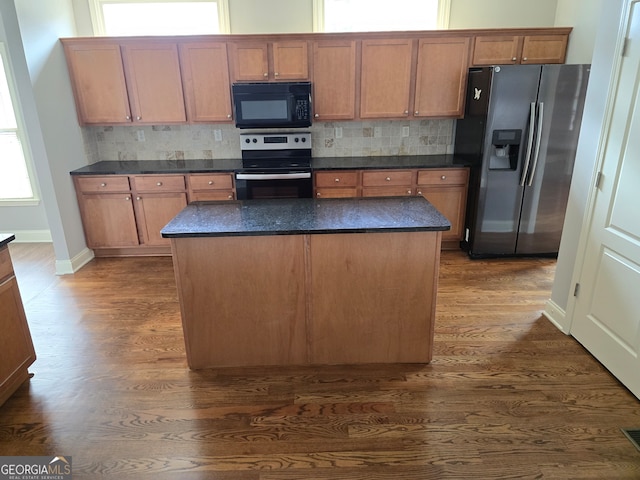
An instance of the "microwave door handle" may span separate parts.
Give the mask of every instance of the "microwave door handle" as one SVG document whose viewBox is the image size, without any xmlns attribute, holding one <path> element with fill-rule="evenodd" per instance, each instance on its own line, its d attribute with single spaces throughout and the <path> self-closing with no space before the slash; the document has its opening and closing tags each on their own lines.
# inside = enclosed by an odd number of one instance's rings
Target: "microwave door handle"
<svg viewBox="0 0 640 480">
<path fill-rule="evenodd" d="M 536 145 L 533 158 L 533 164 L 531 169 L 531 173 L 529 179 L 528 186 L 532 186 L 533 181 L 537 166 L 539 158 L 541 142 L 543 124 L 544 112 L 544 103 L 540 102 L 539 106 L 539 110 L 537 132 Z"/>
<path fill-rule="evenodd" d="M 525 162 L 522 171 L 520 183 L 522 187 L 525 185 L 527 175 L 531 158 L 532 149 L 533 149 L 534 136 L 536 120 L 536 106 L 535 102 L 530 102 L 530 109 L 529 130 L 528 134 L 527 147 L 525 155 Z"/>
<path fill-rule="evenodd" d="M 248 173 L 236 173 L 236 179 L 241 180 L 267 180 L 290 179 L 298 179 L 311 178 L 311 172 L 298 172 L 296 173 L 275 173 L 271 174 L 255 173 L 256 174 Z"/>
</svg>

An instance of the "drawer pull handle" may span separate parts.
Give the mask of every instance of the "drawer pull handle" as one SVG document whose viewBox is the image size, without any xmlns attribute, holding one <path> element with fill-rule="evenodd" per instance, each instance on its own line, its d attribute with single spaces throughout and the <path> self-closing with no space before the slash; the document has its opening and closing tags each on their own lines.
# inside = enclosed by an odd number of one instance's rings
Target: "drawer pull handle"
<svg viewBox="0 0 640 480">
<path fill-rule="evenodd" d="M 106 187 L 107 185 L 107 183 L 104 183 L 104 182 L 99 185 L 102 187 Z"/>
<path fill-rule="evenodd" d="M 441 177 L 442 180 L 445 180 L 446 178 L 445 174 L 444 176 L 443 174 Z"/>
<path fill-rule="evenodd" d="M 411 189 L 410 191 L 409 189 L 407 192 L 408 195 L 411 195 L 412 193 Z"/>
<path fill-rule="evenodd" d="M 161 182 L 157 182 L 156 184 L 157 186 L 161 186 L 164 184 Z"/>
<path fill-rule="evenodd" d="M 139 196 L 137 196 L 136 199 L 137 200 L 139 201 L 143 199 Z"/>
<path fill-rule="evenodd" d="M 317 192 L 316 195 L 317 197 L 321 197 L 321 193 L 319 192 Z"/>
<path fill-rule="evenodd" d="M 386 180 L 387 181 L 391 181 L 391 178 L 390 177 L 386 177 L 385 181 Z"/>
<path fill-rule="evenodd" d="M 422 194 L 423 196 L 422 190 L 421 192 L 420 190 L 416 193 L 421 196 Z"/>
<path fill-rule="evenodd" d="M 337 183 L 341 181 L 340 180 L 339 178 L 335 178 L 335 182 Z"/>
<path fill-rule="evenodd" d="M 131 197 L 127 196 L 125 198 L 126 201 L 130 201 L 131 199 Z"/>
<path fill-rule="evenodd" d="M 209 185 L 213 185 L 214 182 L 213 181 L 209 181 L 208 184 Z"/>
</svg>

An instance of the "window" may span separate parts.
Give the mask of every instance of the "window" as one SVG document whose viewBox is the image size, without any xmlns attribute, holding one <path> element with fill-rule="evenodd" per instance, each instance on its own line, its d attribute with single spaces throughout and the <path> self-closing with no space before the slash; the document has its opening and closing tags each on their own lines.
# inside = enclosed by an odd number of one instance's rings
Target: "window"
<svg viewBox="0 0 640 480">
<path fill-rule="evenodd" d="M 429 30 L 448 27 L 448 19 L 451 0 L 314 0 L 314 31 L 323 32 L 378 31 Z"/>
<path fill-rule="evenodd" d="M 4 44 L 0 43 L 0 172 L 0 202 L 16 202 L 37 200 L 34 195 L 35 189 L 32 183 L 30 172 L 30 164 L 27 160 L 23 146 L 26 145 L 23 128 L 19 117 L 16 116 L 17 106 L 14 84 L 9 65 L 7 53 Z"/>
<path fill-rule="evenodd" d="M 189 35 L 229 33 L 228 9 L 228 0 L 91 0 L 89 2 L 95 34 L 112 36 L 149 35 Z"/>
</svg>

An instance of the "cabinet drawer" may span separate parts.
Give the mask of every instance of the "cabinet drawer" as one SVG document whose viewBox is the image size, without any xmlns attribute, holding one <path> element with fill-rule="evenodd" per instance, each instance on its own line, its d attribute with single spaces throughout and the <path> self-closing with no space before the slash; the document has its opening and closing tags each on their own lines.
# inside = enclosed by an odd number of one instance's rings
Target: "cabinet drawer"
<svg viewBox="0 0 640 480">
<path fill-rule="evenodd" d="M 327 172 L 316 172 L 315 177 L 315 187 L 356 187 L 358 182 L 358 171 L 329 171 Z"/>
<path fill-rule="evenodd" d="M 349 198 L 358 197 L 358 192 L 356 187 L 342 187 L 338 188 L 316 188 L 316 198 Z"/>
<path fill-rule="evenodd" d="M 232 189 L 233 185 L 232 174 L 204 174 L 202 175 L 189 175 L 188 180 L 191 190 L 203 190 Z"/>
<path fill-rule="evenodd" d="M 412 183 L 412 172 L 408 170 L 384 170 L 380 171 L 367 171 L 363 172 L 363 187 L 378 186 L 399 186 L 403 185 L 410 186 Z"/>
<path fill-rule="evenodd" d="M 418 173 L 418 185 L 463 185 L 467 183 L 468 177 L 468 169 L 463 169 L 456 168 L 452 169 L 438 169 L 420 170 Z"/>
<path fill-rule="evenodd" d="M 76 183 L 81 193 L 115 192 L 126 192 L 130 190 L 129 178 L 125 176 L 107 175 L 109 176 L 82 176 L 76 177 Z"/>
<path fill-rule="evenodd" d="M 7 247 L 0 251 L 0 285 L 9 277 L 13 275 L 13 269 L 9 251 Z"/>
<path fill-rule="evenodd" d="M 132 176 L 135 188 L 139 192 L 154 192 L 177 191 L 181 191 L 185 190 L 185 180 L 183 175 L 146 175 L 142 176 Z"/>
<path fill-rule="evenodd" d="M 390 187 L 375 187 L 363 188 L 362 195 L 364 197 L 377 197 L 400 196 L 413 196 L 413 189 L 409 186 L 392 186 Z"/>
<path fill-rule="evenodd" d="M 221 189 L 215 190 L 204 190 L 191 192 L 189 198 L 189 202 L 206 201 L 226 201 L 234 199 L 234 194 L 233 190 L 225 190 Z"/>
</svg>

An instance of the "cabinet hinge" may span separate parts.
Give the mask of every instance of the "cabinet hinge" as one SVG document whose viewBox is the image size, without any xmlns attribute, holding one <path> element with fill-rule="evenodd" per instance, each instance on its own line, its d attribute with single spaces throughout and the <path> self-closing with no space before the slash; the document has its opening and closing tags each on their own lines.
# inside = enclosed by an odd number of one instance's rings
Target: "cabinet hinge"
<svg viewBox="0 0 640 480">
<path fill-rule="evenodd" d="M 628 56 L 629 48 L 631 40 L 628 36 L 624 40 L 621 53 L 621 56 L 625 57 Z"/>
<path fill-rule="evenodd" d="M 595 188 L 598 188 L 599 190 L 603 177 L 603 176 L 602 172 L 598 172 L 596 178 L 595 184 Z"/>
<path fill-rule="evenodd" d="M 575 285 L 574 292 L 573 296 L 576 297 L 578 296 L 580 285 L 581 284 L 577 283 Z"/>
</svg>

